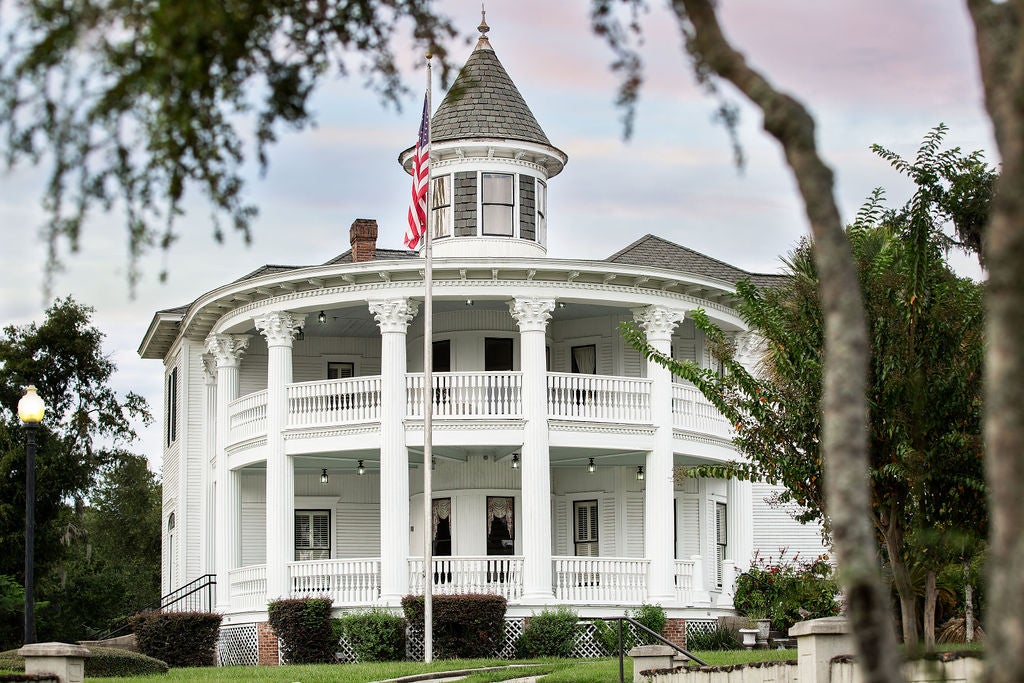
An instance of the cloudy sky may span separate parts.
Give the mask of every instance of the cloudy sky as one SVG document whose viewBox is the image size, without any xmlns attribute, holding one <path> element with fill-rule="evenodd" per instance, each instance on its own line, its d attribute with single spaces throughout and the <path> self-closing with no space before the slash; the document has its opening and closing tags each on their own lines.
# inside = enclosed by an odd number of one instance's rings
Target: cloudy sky
<svg viewBox="0 0 1024 683">
<path fill-rule="evenodd" d="M 693 84 L 673 17 L 658 0 L 644 16 L 646 78 L 632 140 L 622 140 L 621 112 L 613 104 L 617 79 L 609 70 L 611 51 L 589 31 L 588 0 L 489 0 L 487 10 L 491 44 L 554 145 L 568 153 L 569 163 L 549 189 L 549 255 L 567 258 L 604 258 L 650 232 L 751 271 L 769 272 L 808 228 L 777 146 L 764 137 L 757 114 L 743 105 L 740 135 L 748 164 L 737 173 L 724 129 L 712 122 L 714 104 Z M 143 278 L 133 299 L 126 288 L 126 241 L 123 215 L 97 215 L 85 229 L 80 253 L 69 256 L 54 284 L 54 295 L 71 294 L 96 309 L 95 321 L 106 334 L 106 349 L 118 366 L 115 388 L 143 393 L 160 414 L 162 367 L 158 361 L 141 361 L 135 353 L 154 311 L 188 303 L 202 293 L 267 263 L 298 265 L 321 263 L 348 248 L 348 228 L 355 218 L 376 218 L 381 228 L 379 246 L 400 248 L 410 182 L 395 160 L 414 140 L 425 75 L 414 53 L 402 42 L 396 46 L 412 93 L 401 113 L 387 108 L 357 80 L 328 79 L 315 98 L 318 126 L 300 133 L 285 132 L 271 154 L 271 166 L 265 178 L 252 171 L 248 191 L 261 210 L 251 247 L 232 234 L 220 246 L 214 242 L 207 210 L 197 201 L 177 227 L 182 236 L 169 253 L 152 252 L 142 260 Z M 835 172 L 841 212 L 849 220 L 874 186 L 885 187 L 893 203 L 905 201 L 909 187 L 868 149 L 877 142 L 910 157 L 924 134 L 941 121 L 951 127 L 947 141 L 966 150 L 983 149 L 993 164 L 997 159 L 982 103 L 970 22 L 961 4 L 944 0 L 720 0 L 726 31 L 754 64 L 809 105 L 818 120 L 819 142 Z M 44 247 L 38 239 L 44 173 L 23 167 L 0 177 L 0 223 L 4 269 L 0 279 L 0 324 L 42 320 Z M 469 53 L 480 17 L 478 0 L 438 0 L 470 41 L 452 46 L 452 59 L 459 64 Z M 159 428 L 146 429 L 137 450 L 159 463 Z M 157 277 L 165 266 L 170 275 L 164 284 Z M 435 106 L 444 94 L 435 86 Z"/>
</svg>

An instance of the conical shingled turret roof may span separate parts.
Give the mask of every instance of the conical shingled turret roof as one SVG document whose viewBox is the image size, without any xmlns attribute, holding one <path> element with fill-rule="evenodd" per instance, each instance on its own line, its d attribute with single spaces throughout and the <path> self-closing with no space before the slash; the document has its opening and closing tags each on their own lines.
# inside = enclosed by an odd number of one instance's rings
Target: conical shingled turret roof
<svg viewBox="0 0 1024 683">
<path fill-rule="evenodd" d="M 475 48 L 432 118 L 432 142 L 486 138 L 516 140 L 552 146 L 512 80 L 498 59 L 486 36 L 487 26 L 484 22 L 480 28 L 482 34 Z"/>
</svg>

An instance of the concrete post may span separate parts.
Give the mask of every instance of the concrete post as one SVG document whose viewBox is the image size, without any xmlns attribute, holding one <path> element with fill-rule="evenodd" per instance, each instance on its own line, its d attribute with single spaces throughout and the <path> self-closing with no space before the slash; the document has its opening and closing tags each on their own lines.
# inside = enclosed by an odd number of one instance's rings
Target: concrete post
<svg viewBox="0 0 1024 683">
<path fill-rule="evenodd" d="M 84 658 L 91 656 L 89 650 L 82 646 L 55 642 L 24 645 L 17 653 L 25 659 L 25 673 L 30 675 L 49 674 L 57 677 L 59 683 L 84 683 Z"/>
<path fill-rule="evenodd" d="M 843 617 L 827 617 L 796 623 L 789 631 L 789 636 L 797 638 L 799 682 L 804 683 L 829 683 L 831 662 L 836 656 L 854 654 L 854 644 L 847 619 Z"/>
</svg>

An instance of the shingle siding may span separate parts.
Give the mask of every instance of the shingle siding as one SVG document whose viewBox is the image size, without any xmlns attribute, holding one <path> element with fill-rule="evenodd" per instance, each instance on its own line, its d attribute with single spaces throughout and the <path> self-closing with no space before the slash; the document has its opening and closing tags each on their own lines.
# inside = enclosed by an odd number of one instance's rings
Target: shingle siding
<svg viewBox="0 0 1024 683">
<path fill-rule="evenodd" d="M 475 236 L 477 232 L 477 176 L 475 172 L 461 172 L 455 174 L 454 189 L 454 236 Z"/>
<path fill-rule="evenodd" d="M 528 175 L 519 175 L 520 237 L 524 239 L 536 240 L 536 203 L 535 178 Z"/>
</svg>

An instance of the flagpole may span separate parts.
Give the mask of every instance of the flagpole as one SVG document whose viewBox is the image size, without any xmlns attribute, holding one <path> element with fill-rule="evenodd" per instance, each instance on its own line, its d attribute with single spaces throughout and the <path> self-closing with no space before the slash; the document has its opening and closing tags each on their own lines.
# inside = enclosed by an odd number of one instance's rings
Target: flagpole
<svg viewBox="0 0 1024 683">
<path fill-rule="evenodd" d="M 434 399 L 432 364 L 432 167 L 430 162 L 431 148 L 431 116 L 432 112 L 431 97 L 432 86 L 431 77 L 431 55 L 428 51 L 426 55 L 426 104 L 428 164 L 426 214 L 424 284 L 424 333 L 423 340 L 424 396 L 423 499 L 424 521 L 423 528 L 424 542 L 424 660 L 427 664 L 433 661 L 433 614 L 432 585 L 433 581 L 432 560 L 433 523 L 432 496 L 432 420 Z"/>
</svg>

